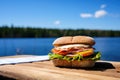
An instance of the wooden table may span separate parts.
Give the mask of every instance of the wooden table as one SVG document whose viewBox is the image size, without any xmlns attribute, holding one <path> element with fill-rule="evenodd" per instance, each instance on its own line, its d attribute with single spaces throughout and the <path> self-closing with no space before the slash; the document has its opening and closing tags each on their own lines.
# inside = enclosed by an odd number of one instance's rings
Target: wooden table
<svg viewBox="0 0 120 80">
<path fill-rule="evenodd" d="M 0 68 L 0 80 L 120 80 L 120 62 L 116 62 L 100 61 L 96 62 L 95 67 L 88 69 L 82 69 L 78 68 L 80 69 L 72 68 L 65 68 L 55 67 L 52 63 L 51 61 L 43 61 L 41 62 L 24 63 L 23 63 L 11 65 L 1 65 Z"/>
</svg>

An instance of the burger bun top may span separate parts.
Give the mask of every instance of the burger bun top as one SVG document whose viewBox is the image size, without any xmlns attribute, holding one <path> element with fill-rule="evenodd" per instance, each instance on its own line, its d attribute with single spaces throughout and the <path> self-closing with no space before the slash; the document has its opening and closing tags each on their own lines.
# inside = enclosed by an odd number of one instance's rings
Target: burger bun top
<svg viewBox="0 0 120 80">
<path fill-rule="evenodd" d="M 76 44 L 83 44 L 93 46 L 95 43 L 94 39 L 92 37 L 86 36 L 63 36 L 65 37 L 60 37 L 56 39 L 53 43 L 54 48 L 55 47 L 63 45 Z"/>
</svg>

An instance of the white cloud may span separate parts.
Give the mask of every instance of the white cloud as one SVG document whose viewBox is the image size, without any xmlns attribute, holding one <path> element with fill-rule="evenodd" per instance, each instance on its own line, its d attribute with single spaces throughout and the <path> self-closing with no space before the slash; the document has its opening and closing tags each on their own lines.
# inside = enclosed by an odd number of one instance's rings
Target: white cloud
<svg viewBox="0 0 120 80">
<path fill-rule="evenodd" d="M 56 25 L 60 25 L 61 22 L 58 20 L 57 20 L 53 23 Z"/>
<path fill-rule="evenodd" d="M 85 18 L 89 18 L 93 17 L 93 15 L 89 13 L 82 13 L 81 12 L 80 17 Z"/>
<path fill-rule="evenodd" d="M 99 10 L 95 12 L 94 16 L 95 18 L 99 18 L 104 16 L 108 13 L 104 10 Z"/>
<path fill-rule="evenodd" d="M 100 10 L 95 11 L 94 14 L 88 13 L 81 13 L 80 16 L 82 18 L 99 18 L 104 16 L 108 13 L 107 12 L 106 10 L 102 10 L 106 7 L 106 4 L 102 4 L 100 7 Z"/>
<path fill-rule="evenodd" d="M 105 3 L 104 5 L 103 3 L 100 7 L 101 9 L 102 7 L 102 9 L 106 7 Z"/>
<path fill-rule="evenodd" d="M 105 16 L 107 13 L 107 11 L 103 10 L 99 10 L 97 11 L 93 14 L 89 13 L 82 13 L 81 12 L 80 17 L 85 18 L 90 18 L 94 17 L 95 18 L 99 18 Z"/>
</svg>

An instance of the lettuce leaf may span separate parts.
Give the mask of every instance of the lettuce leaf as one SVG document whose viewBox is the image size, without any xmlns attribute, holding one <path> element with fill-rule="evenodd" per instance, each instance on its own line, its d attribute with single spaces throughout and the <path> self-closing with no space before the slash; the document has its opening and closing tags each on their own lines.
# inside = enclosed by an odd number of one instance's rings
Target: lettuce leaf
<svg viewBox="0 0 120 80">
<path fill-rule="evenodd" d="M 94 54 L 90 56 L 86 57 L 84 57 L 79 54 L 75 55 L 74 57 L 70 57 L 57 54 L 50 53 L 48 54 L 50 59 L 50 60 L 55 59 L 60 59 L 70 61 L 79 60 L 77 61 L 84 60 L 94 60 L 92 61 L 100 60 L 101 56 L 101 53 L 99 52 L 94 52 Z"/>
<path fill-rule="evenodd" d="M 58 54 L 54 54 L 50 53 L 48 55 L 50 59 L 63 59 L 64 56 Z"/>
</svg>

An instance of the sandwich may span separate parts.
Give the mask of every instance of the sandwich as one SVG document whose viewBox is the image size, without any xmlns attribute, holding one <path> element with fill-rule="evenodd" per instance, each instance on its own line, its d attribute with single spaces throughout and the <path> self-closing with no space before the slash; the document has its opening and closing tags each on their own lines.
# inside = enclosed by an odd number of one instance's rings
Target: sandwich
<svg viewBox="0 0 120 80">
<path fill-rule="evenodd" d="M 97 51 L 96 52 L 94 47 L 93 49 L 93 45 L 95 45 L 95 41 L 94 38 L 87 36 L 62 36 L 64 37 L 60 37 L 56 39 L 53 43 L 54 48 L 50 51 L 52 52 L 48 54 L 50 59 L 51 61 L 52 59 L 53 64 L 58 67 L 71 67 L 82 68 L 93 67 L 95 65 L 95 61 L 99 60 L 101 56 L 101 53 Z"/>
</svg>

